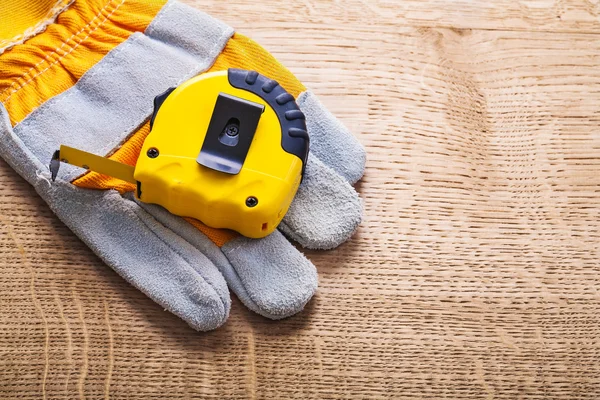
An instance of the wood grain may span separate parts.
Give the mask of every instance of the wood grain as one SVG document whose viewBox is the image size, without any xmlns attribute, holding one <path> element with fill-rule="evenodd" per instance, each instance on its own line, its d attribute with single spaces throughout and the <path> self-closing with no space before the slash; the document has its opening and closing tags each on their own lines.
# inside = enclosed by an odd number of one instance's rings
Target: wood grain
<svg viewBox="0 0 600 400">
<path fill-rule="evenodd" d="M 189 0 L 188 3 L 218 16 L 239 28 L 245 27 L 271 30 L 276 27 L 284 29 L 293 26 L 312 26 L 319 25 L 320 30 L 338 30 L 343 28 L 340 23 L 355 31 L 370 30 L 375 26 L 377 30 L 387 29 L 393 32 L 400 26 L 418 26 L 491 30 L 508 30 L 531 31 L 587 33 L 600 33 L 600 0 L 502 0 L 484 1 L 462 0 L 306 0 L 284 3 L 278 0 L 263 0 L 258 4 L 252 5 L 243 0 L 216 2 L 209 0 Z"/>
<path fill-rule="evenodd" d="M 598 2 L 500 1 L 489 4 L 461 1 L 336 1 L 262 2 L 260 7 L 241 0 L 219 3 L 204 0 L 191 3 L 218 16 L 265 45 L 296 73 L 359 138 L 369 151 L 367 173 L 358 188 L 365 202 L 365 221 L 352 241 L 331 252 L 306 252 L 320 271 L 320 292 L 301 315 L 275 323 L 249 312 L 235 298 L 231 318 L 223 328 L 207 334 L 197 333 L 132 288 L 93 255 L 51 212 L 24 181 L 0 161 L 0 398 L 112 398 L 117 399 L 260 398 L 597 399 L 600 395 L 600 41 L 597 22 L 586 16 L 598 14 Z M 558 21 L 552 14 L 557 6 L 579 10 Z"/>
</svg>

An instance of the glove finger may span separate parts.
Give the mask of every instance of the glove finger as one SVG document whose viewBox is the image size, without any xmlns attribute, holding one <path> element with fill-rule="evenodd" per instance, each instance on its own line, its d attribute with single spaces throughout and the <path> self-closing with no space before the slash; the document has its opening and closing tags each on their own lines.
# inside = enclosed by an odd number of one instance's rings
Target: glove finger
<svg viewBox="0 0 600 400">
<path fill-rule="evenodd" d="M 224 273 L 232 290 L 239 296 L 247 297 L 249 301 L 246 305 L 255 312 L 273 319 L 280 319 L 294 314 L 302 310 L 307 302 L 312 298 L 318 286 L 317 271 L 313 264 L 288 241 L 278 230 L 263 239 L 251 239 L 241 236 L 225 244 L 221 249 L 229 261 L 232 269 Z"/>
<path fill-rule="evenodd" d="M 295 314 L 301 311 L 317 290 L 317 273 L 313 264 L 277 231 L 263 239 L 251 239 L 239 236 L 225 243 L 222 247 L 218 247 L 203 233 L 180 217 L 175 216 L 159 206 L 148 204 L 138 203 L 164 225 L 168 227 L 190 243 L 203 253 L 219 268 L 230 288 L 247 307 L 257 313 L 271 319 L 281 319 Z"/>
<path fill-rule="evenodd" d="M 115 191 L 97 191 L 71 188 L 69 184 L 57 181 L 47 189 L 38 190 L 61 220 L 101 258 L 127 281 L 165 308 L 181 318 L 196 330 L 207 331 L 221 326 L 227 318 L 230 310 L 230 298 L 226 283 L 216 267 L 206 256 L 159 222 L 133 202 L 122 197 Z"/>
<path fill-rule="evenodd" d="M 345 126 L 324 107 L 314 94 L 309 91 L 305 91 L 298 97 L 297 102 L 299 107 L 306 117 L 307 128 L 310 138 L 310 152 L 330 168 L 339 174 L 352 184 L 356 183 L 363 175 L 366 161 L 366 154 L 364 148 Z"/>
<path fill-rule="evenodd" d="M 51 183 L 45 167 L 13 132 L 5 109 L 0 104 L 0 154 L 19 174 L 32 184 L 60 219 L 104 261 L 125 279 L 165 308 L 183 319 L 194 328 L 202 331 L 214 329 L 223 324 L 228 317 L 230 301 L 226 283 L 212 262 L 196 249 L 159 223 L 134 203 L 123 198 L 115 191 L 104 191 L 80 189 L 62 180 Z"/>
<path fill-rule="evenodd" d="M 330 249 L 338 246 L 350 238 L 360 224 L 362 217 L 362 204 L 357 192 L 343 177 L 320 161 L 315 155 L 309 155 L 304 177 L 290 208 L 279 226 L 281 231 L 304 247 L 314 249 Z"/>
</svg>

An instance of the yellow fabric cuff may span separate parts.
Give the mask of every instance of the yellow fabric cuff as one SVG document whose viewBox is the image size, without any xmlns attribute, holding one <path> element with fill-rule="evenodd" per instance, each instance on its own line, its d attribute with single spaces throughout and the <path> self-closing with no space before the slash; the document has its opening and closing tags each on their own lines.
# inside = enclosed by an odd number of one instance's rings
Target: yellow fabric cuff
<svg viewBox="0 0 600 400">
<path fill-rule="evenodd" d="M 25 0 L 3 0 L 0 6 L 0 21 L 4 21 L 0 25 L 0 53 L 5 49 L 19 43 L 44 29 L 48 24 L 52 23 L 58 14 L 66 9 L 73 0 L 39 0 L 35 1 Z"/>
</svg>

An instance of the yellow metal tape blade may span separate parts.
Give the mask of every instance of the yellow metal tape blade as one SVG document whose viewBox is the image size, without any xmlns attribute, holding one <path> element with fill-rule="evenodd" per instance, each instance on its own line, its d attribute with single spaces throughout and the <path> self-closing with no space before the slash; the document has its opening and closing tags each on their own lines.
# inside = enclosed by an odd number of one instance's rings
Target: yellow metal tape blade
<svg viewBox="0 0 600 400">
<path fill-rule="evenodd" d="M 135 184 L 137 183 L 134 177 L 134 167 L 100 156 L 70 147 L 69 146 L 61 145 L 60 150 L 60 160 L 63 162 L 96 172 L 129 182 Z"/>
</svg>

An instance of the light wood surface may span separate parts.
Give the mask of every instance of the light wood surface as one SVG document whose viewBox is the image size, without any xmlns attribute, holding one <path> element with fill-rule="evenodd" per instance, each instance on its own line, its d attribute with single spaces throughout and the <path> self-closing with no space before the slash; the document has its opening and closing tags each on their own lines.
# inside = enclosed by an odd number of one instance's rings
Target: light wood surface
<svg viewBox="0 0 600 400">
<path fill-rule="evenodd" d="M 202 0 L 190 3 L 226 21 L 264 45 L 305 82 L 339 118 L 349 126 L 368 150 L 368 168 L 359 188 L 365 203 L 365 221 L 352 241 L 331 252 L 306 252 L 320 271 L 320 292 L 301 315 L 275 323 L 251 313 L 235 298 L 230 319 L 224 327 L 212 333 L 197 333 L 134 289 L 102 263 L 51 213 L 34 191 L 4 163 L 0 161 L 0 399 L 56 398 L 175 399 L 201 398 L 598 399 L 600 392 L 600 2 L 587 0 L 475 1 L 318 0 L 286 1 Z"/>
</svg>

